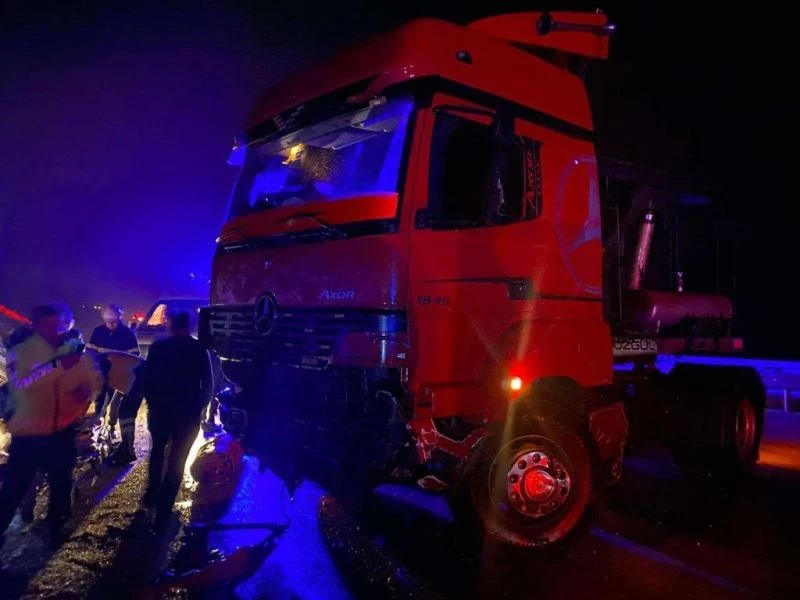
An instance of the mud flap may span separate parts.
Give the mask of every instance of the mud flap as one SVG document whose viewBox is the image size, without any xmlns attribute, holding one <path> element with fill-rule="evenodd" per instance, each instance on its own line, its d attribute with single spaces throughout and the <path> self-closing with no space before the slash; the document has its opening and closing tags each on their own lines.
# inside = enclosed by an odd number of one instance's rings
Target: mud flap
<svg viewBox="0 0 800 600">
<path fill-rule="evenodd" d="M 623 403 L 615 403 L 592 410 L 589 415 L 589 429 L 595 444 L 597 455 L 603 466 L 602 478 L 606 485 L 613 485 L 622 477 L 622 465 L 624 454 L 624 449 L 628 438 L 629 424 L 625 412 Z"/>
</svg>

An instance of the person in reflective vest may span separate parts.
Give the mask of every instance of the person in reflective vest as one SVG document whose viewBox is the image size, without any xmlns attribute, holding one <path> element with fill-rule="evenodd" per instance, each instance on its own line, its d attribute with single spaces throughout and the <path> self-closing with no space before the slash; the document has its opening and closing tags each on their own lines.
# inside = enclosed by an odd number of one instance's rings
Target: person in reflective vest
<svg viewBox="0 0 800 600">
<path fill-rule="evenodd" d="M 72 471 L 76 460 L 74 440 L 76 423 L 85 414 L 92 399 L 102 386 L 102 377 L 92 357 L 83 351 L 83 344 L 74 337 L 65 341 L 61 329 L 61 311 L 53 304 L 36 307 L 32 315 L 32 335 L 11 350 L 8 362 L 11 389 L 4 419 L 12 437 L 5 480 L 0 490 L 0 540 L 38 470 L 46 472 L 50 485 L 50 495 L 47 519 L 50 528 L 52 541 L 58 543 L 63 539 L 63 526 L 69 516 L 71 505 Z"/>
<path fill-rule="evenodd" d="M 84 343 L 81 332 L 75 328 L 75 321 L 71 308 L 63 302 L 55 302 L 51 304 L 60 314 L 59 332 L 61 345 L 72 344 L 76 347 Z M 45 481 L 45 474 L 40 468 L 20 505 L 20 513 L 24 523 L 31 523 L 35 520 L 34 510 L 38 493 Z M 20 344 L 33 335 L 33 330 L 29 325 L 22 330 L 15 331 L 15 339 L 10 341 L 10 349 Z M 91 431 L 86 432 L 90 435 Z"/>
</svg>

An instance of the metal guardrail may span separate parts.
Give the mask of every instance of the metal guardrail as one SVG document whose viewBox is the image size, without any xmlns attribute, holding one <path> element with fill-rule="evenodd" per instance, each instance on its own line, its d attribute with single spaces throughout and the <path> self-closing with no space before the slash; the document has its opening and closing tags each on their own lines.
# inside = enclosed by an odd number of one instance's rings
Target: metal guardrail
<svg viewBox="0 0 800 600">
<path fill-rule="evenodd" d="M 769 395 L 778 394 L 783 412 L 800 412 L 800 400 L 793 404 L 792 392 L 800 392 L 800 361 L 796 361 L 731 357 L 693 355 L 691 356 L 659 356 L 657 363 L 658 369 L 666 373 L 676 364 L 680 363 L 703 364 L 711 366 L 737 366 L 754 368 L 759 374 Z"/>
</svg>

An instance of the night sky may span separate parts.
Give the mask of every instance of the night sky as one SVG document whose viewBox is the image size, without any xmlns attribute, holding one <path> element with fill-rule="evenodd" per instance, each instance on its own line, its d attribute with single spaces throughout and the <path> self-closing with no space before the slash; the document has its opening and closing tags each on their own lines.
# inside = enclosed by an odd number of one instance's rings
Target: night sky
<svg viewBox="0 0 800 600">
<path fill-rule="evenodd" d="M 286 74 L 367 35 L 417 16 L 438 16 L 461 22 L 490 14 L 533 8 L 530 2 L 495 2 L 480 12 L 466 7 L 467 2 L 284 2 L 183 2 L 126 4 L 69 2 L 41 3 L 7 0 L 0 9 L 0 302 L 24 311 L 36 302 L 60 298 L 77 306 L 116 301 L 133 310 L 144 310 L 159 293 L 205 295 L 213 241 L 221 224 L 234 172 L 225 164 L 233 135 L 259 93 Z M 739 323 L 752 351 L 760 355 L 800 357 L 795 298 L 788 292 L 795 284 L 797 197 L 789 164 L 790 131 L 794 130 L 793 65 L 789 64 L 790 20 L 773 11 L 713 11 L 678 2 L 610 2 L 602 5 L 618 25 L 610 64 L 593 74 L 591 91 L 601 143 L 634 160 L 690 176 L 724 206 L 737 226 Z M 596 8 L 594 4 L 568 3 L 567 8 Z"/>
</svg>

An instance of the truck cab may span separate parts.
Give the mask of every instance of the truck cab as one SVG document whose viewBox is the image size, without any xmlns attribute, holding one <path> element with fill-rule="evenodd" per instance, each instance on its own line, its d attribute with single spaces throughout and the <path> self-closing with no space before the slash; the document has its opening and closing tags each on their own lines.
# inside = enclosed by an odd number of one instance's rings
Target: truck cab
<svg viewBox="0 0 800 600">
<path fill-rule="evenodd" d="M 235 141 L 229 162 L 240 170 L 214 256 L 210 307 L 201 311 L 200 337 L 219 357 L 227 376 L 243 391 L 232 403 L 247 414 L 247 443 L 288 479 L 305 476 L 353 490 L 398 478 L 447 493 L 457 517 L 480 523 L 486 535 L 528 549 L 561 543 L 578 530 L 595 488 L 619 480 L 628 427 L 621 397 L 614 394 L 614 344 L 604 304 L 602 232 L 598 169 L 589 99 L 575 64 L 606 57 L 611 26 L 604 14 L 544 12 L 491 17 L 465 26 L 425 18 L 378 36 L 280 84 L 258 103 Z"/>
</svg>

